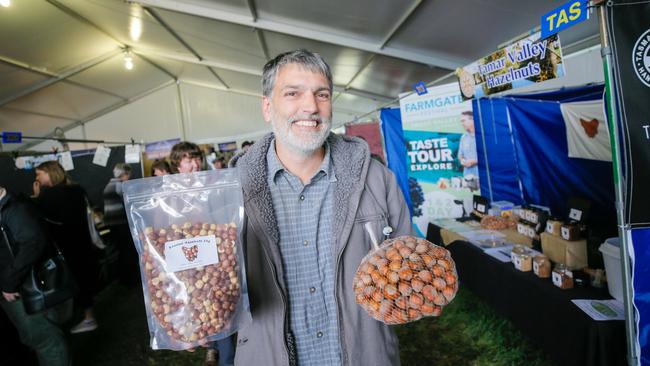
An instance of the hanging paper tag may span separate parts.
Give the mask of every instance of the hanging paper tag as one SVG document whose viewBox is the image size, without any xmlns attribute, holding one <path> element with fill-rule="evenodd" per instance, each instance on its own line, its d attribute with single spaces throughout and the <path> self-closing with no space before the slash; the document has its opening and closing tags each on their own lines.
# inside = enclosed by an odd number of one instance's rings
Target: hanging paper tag
<svg viewBox="0 0 650 366">
<path fill-rule="evenodd" d="M 69 171 L 74 169 L 74 165 L 70 151 L 68 151 L 61 153 L 57 154 L 58 160 L 61 165 L 64 169 L 65 171 Z"/>
<path fill-rule="evenodd" d="M 109 157 L 110 157 L 111 149 L 101 144 L 100 143 L 97 147 L 95 154 L 93 158 L 93 164 L 99 165 L 103 167 L 106 167 Z"/>
<path fill-rule="evenodd" d="M 131 144 L 129 145 L 125 145 L 125 162 L 128 163 L 139 163 L 140 161 L 141 152 L 141 148 L 139 144 Z"/>
</svg>

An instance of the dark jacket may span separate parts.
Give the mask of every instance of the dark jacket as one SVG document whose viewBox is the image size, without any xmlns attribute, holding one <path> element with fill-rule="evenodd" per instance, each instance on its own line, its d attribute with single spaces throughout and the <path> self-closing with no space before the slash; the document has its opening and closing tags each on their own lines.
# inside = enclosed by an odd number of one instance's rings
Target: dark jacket
<svg viewBox="0 0 650 366">
<path fill-rule="evenodd" d="M 370 317 L 355 301 L 353 278 L 361 261 L 372 248 L 370 237 L 383 238 L 382 228 L 390 225 L 393 229 L 393 236 L 412 234 L 409 211 L 402 194 L 392 173 L 378 162 L 370 158 L 368 144 L 357 138 L 330 134 L 328 138 L 333 166 L 337 179 L 334 189 L 333 238 L 336 275 L 335 292 L 343 365 L 399 365 L 398 341 L 392 329 Z M 292 365 L 292 338 L 288 330 L 288 311 L 287 294 L 279 245 L 279 234 L 270 191 L 267 184 L 266 153 L 273 138 L 273 134 L 268 134 L 251 147 L 248 152 L 234 157 L 230 165 L 238 168 L 242 186 L 247 220 L 245 228 L 245 247 L 248 290 L 253 321 L 251 325 L 239 330 L 235 363 L 239 365 Z M 369 234 L 364 227 L 369 222 L 375 234 Z"/>
<path fill-rule="evenodd" d="M 32 265 L 41 258 L 47 245 L 48 240 L 44 232 L 42 224 L 36 211 L 32 207 L 31 202 L 19 199 L 8 193 L 0 202 L 0 224 L 7 235 L 14 255 L 13 260 L 3 236 L 0 232 L 0 286 L 3 292 L 18 292 L 21 284 L 27 276 Z"/>
<path fill-rule="evenodd" d="M 104 215 L 103 219 L 106 226 L 126 225 L 128 223 L 123 200 L 122 184 L 123 182 L 118 178 L 112 178 L 103 191 L 104 205 Z"/>
<path fill-rule="evenodd" d="M 92 241 L 89 231 L 86 201 L 86 194 L 82 187 L 76 184 L 68 185 L 61 184 L 53 187 L 46 187 L 42 189 L 39 195 L 35 200 L 36 205 L 44 218 L 48 222 L 50 231 L 54 240 L 59 246 L 66 256 L 82 256 L 86 253 L 90 252 L 92 247 Z"/>
</svg>

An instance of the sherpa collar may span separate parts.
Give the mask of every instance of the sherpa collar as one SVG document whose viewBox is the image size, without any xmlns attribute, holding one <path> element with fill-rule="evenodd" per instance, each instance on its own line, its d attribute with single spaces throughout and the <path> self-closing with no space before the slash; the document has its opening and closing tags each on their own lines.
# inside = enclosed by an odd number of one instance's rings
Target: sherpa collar
<svg viewBox="0 0 650 366">
<path fill-rule="evenodd" d="M 351 201 L 352 196 L 363 189 L 370 160 L 370 153 L 367 144 L 358 138 L 349 136 L 342 136 L 331 133 L 327 139 L 329 145 L 334 172 L 337 179 L 334 194 L 334 213 L 333 228 L 337 231 L 333 237 L 337 239 L 344 235 L 343 231 L 349 211 L 357 212 L 358 198 L 355 202 Z M 238 168 L 242 187 L 245 205 L 251 210 L 256 211 L 247 214 L 258 214 L 260 229 L 265 231 L 273 247 L 277 247 L 279 235 L 276 219 L 273 208 L 271 194 L 267 184 L 267 164 L 266 155 L 274 137 L 273 133 L 269 133 L 256 142 L 247 152 L 239 154 L 232 158 L 229 166 Z"/>
</svg>

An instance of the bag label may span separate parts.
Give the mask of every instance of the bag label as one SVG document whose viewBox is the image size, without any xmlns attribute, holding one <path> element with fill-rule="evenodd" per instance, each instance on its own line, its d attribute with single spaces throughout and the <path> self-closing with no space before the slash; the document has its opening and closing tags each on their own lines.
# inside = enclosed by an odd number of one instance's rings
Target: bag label
<svg viewBox="0 0 650 366">
<path fill-rule="evenodd" d="M 164 252 L 167 271 L 175 272 L 218 263 L 219 261 L 216 242 L 216 238 L 213 234 L 206 236 L 201 236 L 188 239 L 183 239 L 172 241 L 165 243 L 165 248 Z"/>
</svg>

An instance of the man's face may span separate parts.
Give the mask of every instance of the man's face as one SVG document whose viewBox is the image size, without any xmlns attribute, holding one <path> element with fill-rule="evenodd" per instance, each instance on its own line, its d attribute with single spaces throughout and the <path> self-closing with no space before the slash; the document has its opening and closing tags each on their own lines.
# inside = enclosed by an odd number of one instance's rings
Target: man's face
<svg viewBox="0 0 650 366">
<path fill-rule="evenodd" d="M 475 132 L 474 126 L 474 122 L 473 117 L 466 115 L 462 114 L 460 120 L 462 125 L 465 130 L 471 134 Z"/>
<path fill-rule="evenodd" d="M 271 123 L 276 139 L 276 143 L 296 154 L 308 156 L 321 148 L 331 128 L 331 92 L 327 78 L 323 75 L 309 70 L 296 64 L 289 64 L 280 68 L 277 74 L 271 97 L 263 97 L 262 107 L 265 120 Z"/>
<path fill-rule="evenodd" d="M 197 157 L 185 156 L 181 160 L 178 166 L 179 173 L 188 173 L 200 171 L 202 163 L 201 157 Z"/>
</svg>

